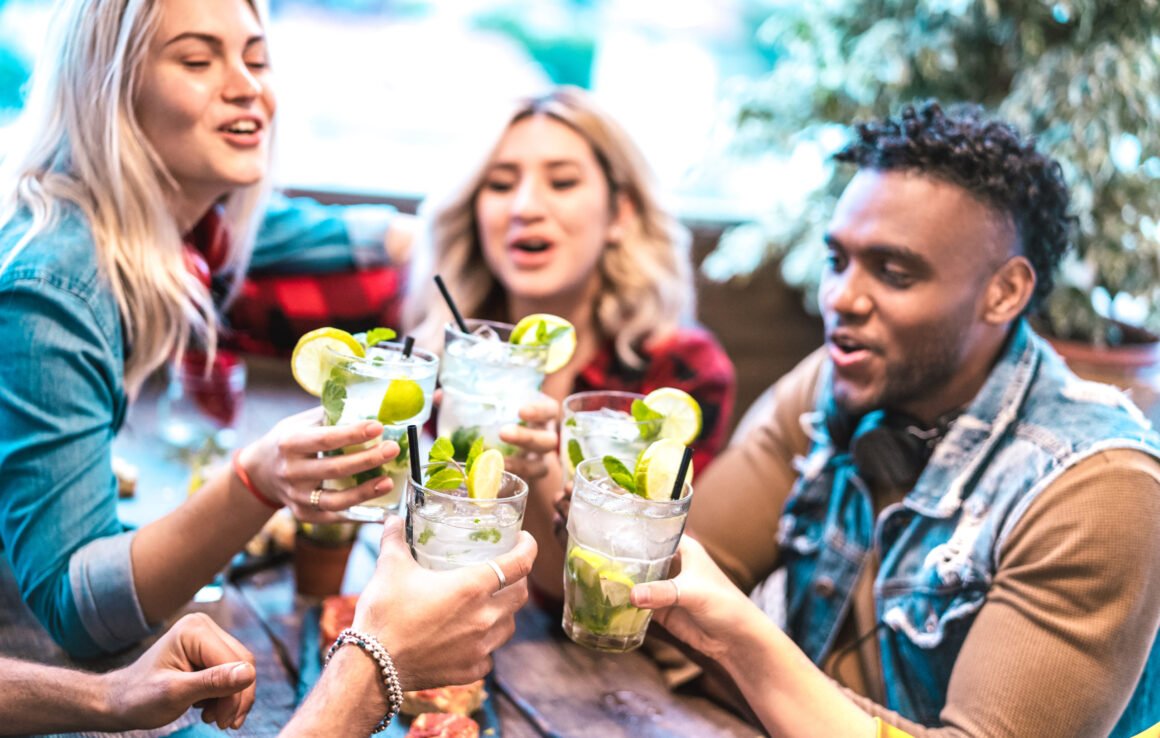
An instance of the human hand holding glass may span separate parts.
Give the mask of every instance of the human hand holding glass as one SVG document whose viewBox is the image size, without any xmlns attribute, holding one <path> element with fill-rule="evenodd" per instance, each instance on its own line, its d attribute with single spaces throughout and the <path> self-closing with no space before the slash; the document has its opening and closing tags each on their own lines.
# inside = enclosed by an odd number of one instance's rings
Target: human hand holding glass
<svg viewBox="0 0 1160 738">
<path fill-rule="evenodd" d="M 692 496 L 692 486 L 687 480 L 690 449 L 672 441 L 658 441 L 648 448 L 632 474 L 613 458 L 584 460 L 577 466 L 567 523 L 568 538 L 564 570 L 564 604 L 563 627 L 570 638 L 581 645 L 603 651 L 624 652 L 641 646 L 651 613 L 634 606 L 629 599 L 633 585 L 664 578 L 684 528 Z M 684 455 L 680 462 L 673 461 L 672 452 Z"/>
</svg>

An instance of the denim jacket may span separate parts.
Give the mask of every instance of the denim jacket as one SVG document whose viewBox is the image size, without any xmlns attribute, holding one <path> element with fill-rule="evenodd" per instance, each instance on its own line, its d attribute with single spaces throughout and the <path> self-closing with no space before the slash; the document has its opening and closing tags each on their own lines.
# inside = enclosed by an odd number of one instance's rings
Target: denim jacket
<svg viewBox="0 0 1160 738">
<path fill-rule="evenodd" d="M 854 587 L 872 545 L 876 545 L 882 559 L 874 586 L 880 645 L 887 707 L 918 723 L 937 726 L 956 658 L 976 615 L 986 599 L 1006 539 L 1038 495 L 1072 466 L 1093 454 L 1108 449 L 1135 449 L 1160 457 L 1160 440 L 1141 413 L 1115 388 L 1079 380 L 1025 323 L 1020 321 L 980 392 L 938 445 L 914 487 L 903 500 L 875 517 L 868 490 L 843 452 L 836 450 L 818 417 L 814 444 L 802 465 L 803 472 L 787 502 L 778 537 L 786 572 L 786 631 L 816 664 L 827 657 L 849 608 Z M 1127 736 L 1150 724 L 1142 706 L 1160 704 L 1160 647 L 1153 647 L 1145 672 L 1113 736 Z M 829 392 L 829 375 L 822 382 Z"/>
<path fill-rule="evenodd" d="M 111 467 L 111 448 L 128 410 L 123 371 L 126 348 L 119 311 L 110 286 L 98 268 L 91 232 L 79 210 L 67 208 L 54 226 L 37 236 L 0 274 L 0 344 L 5 348 L 0 367 L 0 548 L 13 570 L 23 599 L 51 635 L 73 656 L 88 657 L 125 648 L 151 633 L 151 625 L 145 622 L 134 587 L 129 549 L 133 533 L 124 529 L 117 516 L 115 480 Z M 255 268 L 287 263 L 292 270 L 334 271 L 385 257 L 382 241 L 392 211 L 378 207 L 376 228 L 373 209 L 340 210 L 307 200 L 272 199 L 254 252 Z M 0 264 L 4 263 L 28 226 L 28 215 L 19 215 L 0 229 Z"/>
</svg>

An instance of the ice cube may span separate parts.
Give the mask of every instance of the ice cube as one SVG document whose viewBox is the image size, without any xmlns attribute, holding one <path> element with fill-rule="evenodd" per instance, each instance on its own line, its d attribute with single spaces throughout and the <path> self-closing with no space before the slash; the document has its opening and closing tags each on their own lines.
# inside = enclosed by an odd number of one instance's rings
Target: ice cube
<svg viewBox="0 0 1160 738">
<path fill-rule="evenodd" d="M 471 334 L 488 341 L 496 342 L 501 340 L 499 334 L 490 326 L 485 324 L 477 327 Z"/>
</svg>

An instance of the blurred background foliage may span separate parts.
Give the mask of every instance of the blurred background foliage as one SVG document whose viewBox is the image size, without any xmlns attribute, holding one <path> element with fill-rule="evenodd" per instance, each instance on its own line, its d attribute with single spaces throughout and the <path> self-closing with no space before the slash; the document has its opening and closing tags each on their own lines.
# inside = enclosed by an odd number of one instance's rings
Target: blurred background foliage
<svg viewBox="0 0 1160 738">
<path fill-rule="evenodd" d="M 716 279 L 743 275 L 770 258 L 778 258 L 785 281 L 804 290 L 806 303 L 813 308 L 823 259 L 822 234 L 835 201 L 850 174 L 833 166 L 827 158 L 844 142 L 848 123 L 898 111 L 903 103 L 927 99 L 978 103 L 1037 136 L 1041 147 L 1060 160 L 1073 193 L 1073 210 L 1079 219 L 1076 248 L 1041 315 L 1043 330 L 1057 337 L 1112 344 L 1128 340 L 1117 321 L 1160 330 L 1160 0 L 889 0 L 822 0 L 812 3 L 779 3 L 758 30 L 758 41 L 773 49 L 778 60 L 766 76 L 733 90 L 726 113 L 732 132 L 726 147 L 727 156 L 744 160 L 765 157 L 772 178 L 780 171 L 816 172 L 816 176 L 797 176 L 797 196 L 776 198 L 757 221 L 732 229 L 704 267 Z"/>
</svg>

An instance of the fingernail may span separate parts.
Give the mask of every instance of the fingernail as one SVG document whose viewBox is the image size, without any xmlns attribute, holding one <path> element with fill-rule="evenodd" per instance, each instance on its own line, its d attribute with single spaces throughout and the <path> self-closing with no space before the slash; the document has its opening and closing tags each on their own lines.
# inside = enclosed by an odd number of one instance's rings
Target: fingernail
<svg viewBox="0 0 1160 738">
<path fill-rule="evenodd" d="M 375 421 L 370 421 L 364 425 L 364 433 L 369 436 L 379 434 L 382 432 L 382 425 Z"/>
<path fill-rule="evenodd" d="M 229 675 L 232 681 L 241 681 L 249 677 L 249 665 L 245 663 L 239 663 L 230 670 Z"/>
<path fill-rule="evenodd" d="M 634 586 L 630 594 L 630 598 L 633 603 L 638 606 L 648 606 L 651 600 L 648 587 Z"/>
<path fill-rule="evenodd" d="M 391 490 L 393 488 L 393 484 L 389 478 L 382 478 L 374 486 L 374 490 L 377 492 L 384 493 Z"/>
</svg>

